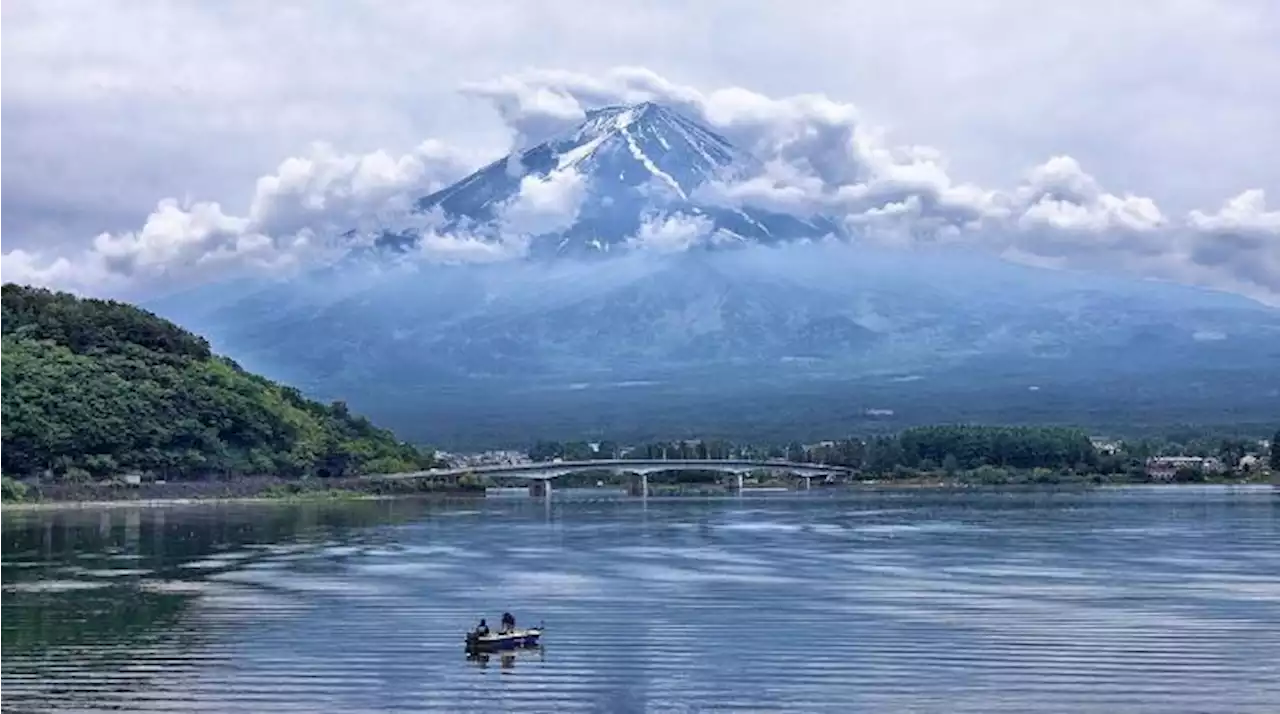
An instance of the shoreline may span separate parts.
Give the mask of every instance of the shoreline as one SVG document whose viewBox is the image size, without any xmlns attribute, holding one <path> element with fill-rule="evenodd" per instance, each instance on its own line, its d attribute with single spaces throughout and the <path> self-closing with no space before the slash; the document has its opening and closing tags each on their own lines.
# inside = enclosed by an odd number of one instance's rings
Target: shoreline
<svg viewBox="0 0 1280 714">
<path fill-rule="evenodd" d="M 329 479 L 288 479 L 270 476 L 223 479 L 144 483 L 131 485 L 116 482 L 94 483 L 7 483 L 3 510 L 32 510 L 67 508 L 97 508 L 187 506 L 209 504 L 240 504 L 384 500 L 397 497 L 465 498 L 483 494 L 483 490 L 476 486 L 409 481 L 390 481 L 361 477 L 349 477 Z"/>
<path fill-rule="evenodd" d="M 0 512 L 21 512 L 199 506 L 283 505 L 412 500 L 482 500 L 487 497 L 485 492 L 466 491 L 443 493 L 368 493 L 334 490 L 274 496 L 153 498 L 139 499 L 58 500 L 5 502 L 0 505 Z M 1250 480 L 1185 483 L 1138 482 L 1128 483 L 1071 482 L 1038 484 L 980 484 L 957 481 L 928 480 L 924 481 L 883 481 L 854 483 L 836 487 L 825 487 L 808 491 L 792 488 L 779 492 L 768 486 L 758 491 L 763 494 L 776 493 L 808 493 L 853 492 L 871 490 L 1028 490 L 1146 489 L 1176 489 L 1212 487 L 1242 487 L 1259 490 L 1269 488 L 1280 489 L 1280 484 Z M 669 498 L 735 495 L 731 490 L 715 494 L 702 492 L 653 494 L 650 498 Z M 748 494 L 759 489 L 747 488 Z M 574 490 L 584 493 L 593 489 Z"/>
<path fill-rule="evenodd" d="M 409 497 L 396 495 L 353 494 L 352 496 L 332 497 L 291 497 L 178 498 L 95 500 L 78 501 L 72 500 L 17 502 L 0 504 L 0 512 L 17 511 L 72 510 L 91 509 L 179 507 L 186 506 L 259 505 L 276 504 L 285 505 L 299 503 L 369 501 L 400 499 Z"/>
<path fill-rule="evenodd" d="M 19 502 L 5 502 L 0 505 L 0 512 L 129 508 L 148 508 L 194 506 L 255 505 L 294 505 L 299 504 L 365 502 L 401 500 L 474 500 L 484 498 L 484 494 L 465 493 L 433 494 L 429 493 L 409 494 L 382 494 L 351 492 L 317 492 L 314 496 L 310 495 L 182 498 L 115 499 L 111 500 L 58 500 Z"/>
</svg>

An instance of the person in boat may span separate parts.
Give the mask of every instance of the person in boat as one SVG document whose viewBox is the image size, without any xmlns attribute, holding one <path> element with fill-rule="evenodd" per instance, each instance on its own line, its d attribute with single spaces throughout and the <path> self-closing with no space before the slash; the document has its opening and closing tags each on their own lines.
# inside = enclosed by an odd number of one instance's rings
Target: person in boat
<svg viewBox="0 0 1280 714">
<path fill-rule="evenodd" d="M 479 623 L 474 632 L 477 637 L 482 637 L 488 635 L 490 632 L 485 619 L 482 618 Z"/>
<path fill-rule="evenodd" d="M 513 615 L 507 611 L 502 616 L 502 623 L 500 633 L 503 634 L 509 633 L 515 630 L 515 619 Z"/>
</svg>

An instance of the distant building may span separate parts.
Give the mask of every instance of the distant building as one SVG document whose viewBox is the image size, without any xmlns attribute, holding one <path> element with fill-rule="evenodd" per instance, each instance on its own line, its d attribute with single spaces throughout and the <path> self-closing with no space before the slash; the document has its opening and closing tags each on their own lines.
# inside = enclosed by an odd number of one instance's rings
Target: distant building
<svg viewBox="0 0 1280 714">
<path fill-rule="evenodd" d="M 1237 468 L 1241 471 L 1252 471 L 1264 467 L 1264 460 L 1256 454 L 1247 454 L 1238 461 Z"/>
<path fill-rule="evenodd" d="M 1212 457 L 1164 456 L 1149 458 L 1146 463 L 1146 475 L 1153 480 L 1172 480 L 1180 470 L 1188 470 L 1199 471 L 1207 474 L 1224 472 L 1226 468 L 1219 459 Z"/>
<path fill-rule="evenodd" d="M 437 452 L 437 457 L 444 461 L 452 468 L 464 468 L 474 466 L 505 465 L 516 465 L 528 463 L 532 460 L 524 453 L 512 450 L 498 450 L 477 453 L 463 454 L 451 454 L 443 455 Z"/>
<path fill-rule="evenodd" d="M 1118 442 L 1098 437 L 1092 437 L 1090 440 L 1093 447 L 1099 453 L 1110 455 L 1114 455 L 1120 451 L 1121 446 Z"/>
</svg>

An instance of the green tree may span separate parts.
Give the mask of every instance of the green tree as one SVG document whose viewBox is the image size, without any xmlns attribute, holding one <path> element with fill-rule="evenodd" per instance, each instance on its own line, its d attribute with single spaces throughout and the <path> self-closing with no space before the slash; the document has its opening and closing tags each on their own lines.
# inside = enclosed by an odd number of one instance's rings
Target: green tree
<svg viewBox="0 0 1280 714">
<path fill-rule="evenodd" d="M 855 468 L 863 468 L 866 452 L 866 445 L 861 439 L 846 439 L 837 443 L 835 457 L 827 463 Z"/>
<path fill-rule="evenodd" d="M 1269 460 L 1270 468 L 1274 470 L 1280 470 L 1280 431 L 1277 431 L 1272 438 L 1270 445 L 1270 456 Z"/>
<path fill-rule="evenodd" d="M 3 286 L 3 361 L 2 365 L 3 445 L 0 456 L 5 474 L 103 480 L 136 470 L 172 479 L 259 474 L 300 475 L 321 470 L 342 473 L 360 473 L 370 461 L 419 469 L 433 458 L 349 411 L 341 401 L 327 406 L 305 399 L 299 392 L 246 372 L 232 361 L 212 354 L 206 341 L 152 314 L 118 302 L 82 299 L 64 293 L 7 284 Z"/>
<path fill-rule="evenodd" d="M 787 445 L 786 454 L 787 461 L 798 462 L 802 462 L 806 461 L 806 453 L 803 444 L 797 441 L 794 441 Z"/>
<path fill-rule="evenodd" d="M 1223 438 L 1218 441 L 1215 455 L 1226 465 L 1232 468 L 1236 467 L 1254 444 L 1250 440 L 1241 438 Z"/>
<path fill-rule="evenodd" d="M 28 489 L 26 485 L 7 476 L 4 476 L 0 478 L 0 500 L 7 502 L 20 502 L 26 499 L 28 493 Z"/>
<path fill-rule="evenodd" d="M 616 441 L 604 440 L 598 444 L 594 457 L 598 459 L 617 459 L 620 455 L 620 449 Z"/>
<path fill-rule="evenodd" d="M 892 472 L 903 463 L 903 450 L 900 439 L 889 437 L 879 437 L 870 441 L 867 445 L 865 467 L 868 471 L 879 474 L 886 474 Z"/>
<path fill-rule="evenodd" d="M 1034 427 L 997 427 L 958 425 L 946 425 L 907 429 L 897 439 L 900 452 L 897 463 L 915 467 L 925 459 L 941 463 L 949 454 L 956 459 L 959 469 L 974 469 L 984 465 L 1027 469 L 1039 467 L 1050 468 L 1070 468 L 1079 463 L 1090 467 L 1097 463 L 1098 455 L 1086 433 L 1077 430 Z"/>
<path fill-rule="evenodd" d="M 723 439 L 712 439 L 705 443 L 707 458 L 717 460 L 721 460 L 733 458 L 736 449 L 733 443 Z"/>
<path fill-rule="evenodd" d="M 959 463 L 957 458 L 953 454 L 947 453 L 942 460 L 942 470 L 949 476 L 954 475 L 959 469 Z"/>
<path fill-rule="evenodd" d="M 563 449 L 563 458 L 567 461 L 582 461 L 591 460 L 595 457 L 595 453 L 587 442 L 583 441 L 565 442 Z"/>
<path fill-rule="evenodd" d="M 551 461 L 557 458 L 563 458 L 564 452 L 564 447 L 561 443 L 553 441 L 540 440 L 529 450 L 528 454 L 531 460 L 538 462 L 542 462 Z"/>
</svg>

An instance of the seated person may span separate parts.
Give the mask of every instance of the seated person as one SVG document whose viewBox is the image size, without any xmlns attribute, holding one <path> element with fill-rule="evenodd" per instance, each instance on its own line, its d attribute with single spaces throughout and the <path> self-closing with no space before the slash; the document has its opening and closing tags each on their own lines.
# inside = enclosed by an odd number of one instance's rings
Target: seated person
<svg viewBox="0 0 1280 714">
<path fill-rule="evenodd" d="M 485 620 L 482 618 L 479 623 L 475 630 L 475 634 L 482 637 L 489 634 L 489 629 Z"/>
<path fill-rule="evenodd" d="M 502 623 L 500 633 L 508 633 L 515 630 L 515 620 L 512 614 L 508 612 L 505 612 L 502 617 Z"/>
</svg>

